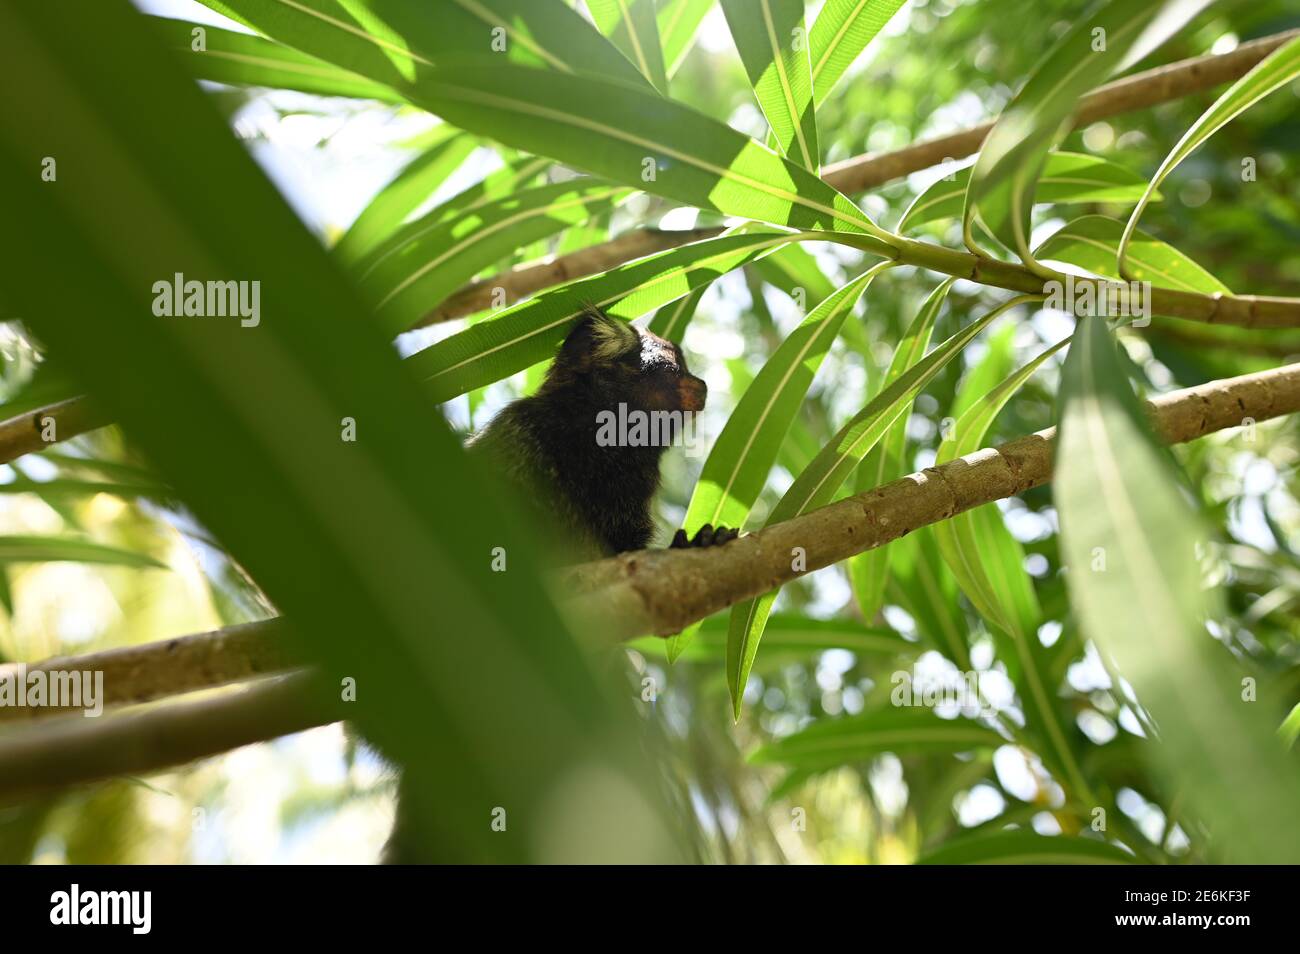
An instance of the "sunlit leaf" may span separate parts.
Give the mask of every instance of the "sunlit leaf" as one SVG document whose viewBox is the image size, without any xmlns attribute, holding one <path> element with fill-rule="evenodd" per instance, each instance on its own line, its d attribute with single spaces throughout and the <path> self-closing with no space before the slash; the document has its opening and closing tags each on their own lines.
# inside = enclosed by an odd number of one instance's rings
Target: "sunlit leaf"
<svg viewBox="0 0 1300 954">
<path fill-rule="evenodd" d="M 477 273 L 521 245 L 578 224 L 629 195 L 631 190 L 586 179 L 578 179 L 518 191 L 440 221 L 427 222 L 421 227 L 403 231 L 399 241 L 385 243 L 381 252 L 367 257 L 357 265 L 356 278 L 362 290 L 373 302 L 381 328 L 395 334 L 409 327 Z"/>
<path fill-rule="evenodd" d="M 543 293 L 445 339 L 407 359 L 407 366 L 424 382 L 432 399 L 439 402 L 510 375 L 552 355 L 572 324 L 588 307 L 600 307 L 613 316 L 631 319 L 682 296 L 756 257 L 799 238 L 799 234 L 757 231 L 704 240 L 643 258 L 590 278 L 578 280 Z"/>
<path fill-rule="evenodd" d="M 1047 156 L 1042 176 L 1038 179 L 1033 197 L 1035 203 L 1135 202 L 1145 193 L 1146 182 L 1142 177 L 1120 166 L 1100 158 L 1079 153 L 1053 152 Z M 968 166 L 953 172 L 951 178 L 939 179 L 914 200 L 898 225 L 898 231 L 903 232 L 913 227 L 946 218 L 961 217 L 972 167 Z"/>
<path fill-rule="evenodd" d="M 688 536 L 692 536 L 703 526 L 742 528 L 767 479 L 783 439 L 831 345 L 847 317 L 873 279 L 890 266 L 890 262 L 874 266 L 820 303 L 780 345 L 746 390 L 711 449 L 691 497 L 683 524 Z M 693 636 L 692 627 L 669 639 L 669 658 L 674 660 Z"/>
<path fill-rule="evenodd" d="M 658 5 L 658 27 L 667 74 L 670 78 L 675 74 L 691 48 L 699 27 L 715 0 L 666 0 Z"/>
<path fill-rule="evenodd" d="M 827 0 L 812 27 L 810 38 L 811 66 L 816 105 L 820 105 L 843 74 L 871 40 L 876 36 L 906 0 Z"/>
<path fill-rule="evenodd" d="M 373 81 L 292 48 L 261 37 L 204 24 L 151 16 L 148 20 L 169 48 L 177 52 L 184 64 L 197 78 L 227 84 L 285 89 L 325 96 L 342 96 L 402 103 L 403 97 L 389 86 Z"/>
<path fill-rule="evenodd" d="M 1026 262 L 1034 262 L 1029 244 L 1030 216 L 1036 184 L 1041 175 L 1048 152 L 1066 132 L 1080 96 L 1147 55 L 1207 5 L 1211 0 L 1111 0 L 1093 14 L 1079 18 L 1048 52 L 999 119 L 984 142 L 972 172 L 965 205 L 963 229 L 967 245 L 975 247 L 974 227 L 976 223 Z"/>
<path fill-rule="evenodd" d="M 455 171 L 474 149 L 475 143 L 472 138 L 449 127 L 437 127 L 442 134 L 433 144 L 404 167 L 399 174 L 370 201 L 335 245 L 334 252 L 343 262 L 353 262 L 393 232 L 408 215 L 433 195 L 436 189 Z"/>
<path fill-rule="evenodd" d="M 1035 252 L 1037 258 L 1067 262 L 1106 278 L 1121 279 L 1117 264 L 1117 252 L 1125 226 L 1121 221 L 1093 214 L 1073 220 L 1048 238 Z M 1182 252 L 1140 230 L 1136 230 L 1131 238 L 1128 255 L 1128 269 L 1132 280 L 1148 281 L 1160 287 L 1206 294 L 1231 294 L 1227 286 Z"/>
<path fill-rule="evenodd" d="M 660 92 L 667 93 L 667 77 L 656 17 L 655 0 L 585 0 L 597 26 L 631 61 L 642 75 Z"/>
<path fill-rule="evenodd" d="M 774 134 L 780 151 L 814 173 L 819 169 L 819 152 L 809 57 L 809 46 L 804 23 L 804 0 L 721 0 L 733 39 L 760 106 Z"/>
</svg>

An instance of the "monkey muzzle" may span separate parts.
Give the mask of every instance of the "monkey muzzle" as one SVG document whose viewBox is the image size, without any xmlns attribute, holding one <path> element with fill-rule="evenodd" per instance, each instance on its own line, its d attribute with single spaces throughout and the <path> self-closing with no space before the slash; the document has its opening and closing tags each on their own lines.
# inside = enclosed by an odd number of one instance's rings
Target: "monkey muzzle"
<svg viewBox="0 0 1300 954">
<path fill-rule="evenodd" d="M 705 405 L 707 394 L 707 386 L 703 380 L 692 375 L 686 374 L 681 377 L 678 384 L 678 394 L 680 410 L 695 412 L 702 411 Z"/>
</svg>

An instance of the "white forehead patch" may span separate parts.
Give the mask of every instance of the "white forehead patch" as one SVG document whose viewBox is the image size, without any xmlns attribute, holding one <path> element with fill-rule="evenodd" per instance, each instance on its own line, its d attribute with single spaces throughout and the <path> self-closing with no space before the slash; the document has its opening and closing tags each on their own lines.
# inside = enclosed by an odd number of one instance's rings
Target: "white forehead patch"
<svg viewBox="0 0 1300 954">
<path fill-rule="evenodd" d="M 652 334 L 641 334 L 641 361 L 642 367 L 657 365 L 676 366 L 677 362 L 676 352 L 671 343 Z"/>
</svg>

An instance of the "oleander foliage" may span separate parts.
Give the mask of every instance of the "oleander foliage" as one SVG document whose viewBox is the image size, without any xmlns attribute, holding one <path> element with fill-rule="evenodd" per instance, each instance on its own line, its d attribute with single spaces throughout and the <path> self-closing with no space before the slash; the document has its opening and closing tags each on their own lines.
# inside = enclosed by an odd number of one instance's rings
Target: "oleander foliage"
<svg viewBox="0 0 1300 954">
<path fill-rule="evenodd" d="M 1300 24 L 1284 2 L 1237 5 L 1199 0 L 1063 0 L 1026 7 L 1011 0 L 578 0 L 203 0 L 230 28 L 131 12 L 118 2 L 81 5 L 87 29 L 66 32 L 53 10 L 0 13 L 0 51 L 28 86 L 7 85 L 0 169 L 32 234 L 0 266 L 10 327 L 4 379 L 11 413 L 85 391 L 111 408 L 123 426 L 16 463 L 0 492 L 30 495 L 58 516 L 59 534 L 0 537 L 4 609 L 17 620 L 20 575 L 49 562 L 115 563 L 121 581 L 160 571 L 148 547 L 86 517 L 106 497 L 129 501 L 139 527 L 180 526 L 198 543 L 221 622 L 284 612 L 327 668 L 375 687 L 358 725 L 409 768 L 433 817 L 427 840 L 440 857 L 513 860 L 595 857 L 714 860 L 1151 862 L 1300 860 L 1300 771 L 1279 728 L 1300 697 L 1300 509 L 1296 494 L 1300 436 L 1289 419 L 1214 436 L 1171 452 L 1156 443 L 1140 410 L 1140 395 L 1273 366 L 1300 352 L 1298 332 L 1067 315 L 1040 300 L 943 273 L 923 248 L 943 245 L 1047 276 L 1066 270 L 1199 295 L 1297 293 L 1300 39 L 1285 44 L 1231 86 L 1073 130 L 1079 99 L 1110 78 Z M 1061 427 L 1054 485 L 964 514 L 739 605 L 668 640 L 640 638 L 618 666 L 592 665 L 540 586 L 541 553 L 511 553 L 508 573 L 490 574 L 486 555 L 510 522 L 510 502 L 490 499 L 454 439 L 536 384 L 557 342 L 590 302 L 681 342 L 711 386 L 704 459 L 667 462 L 663 525 L 763 527 L 1053 422 Z M 436 116 L 403 150 L 405 164 L 349 225 L 317 240 L 230 133 L 268 90 L 298 92 L 291 114 Z M 209 271 L 262 279 L 264 320 L 257 330 L 153 318 L 142 278 Z M 979 155 L 852 195 L 831 186 L 828 165 L 996 118 Z M 509 293 L 508 273 L 665 220 L 715 232 L 524 296 Z M 10 817 L 5 851 L 21 858 L 60 811 L 57 799 Z M 489 306 L 437 321 L 472 281 L 505 288 Z M 931 703 L 969 673 L 980 673 L 975 704 Z M 32 156 L 59 156 L 58 185 L 31 177 Z M 489 832 L 486 807 L 509 802 L 510 835 Z M 41 112 L 97 118 L 38 133 Z M 916 705 L 899 705 L 899 673 L 915 674 Z M 339 418 L 356 418 L 365 439 L 339 444 Z M 559 847 L 529 830 L 585 831 Z M 11 630 L 0 652 L 27 659 Z"/>
</svg>

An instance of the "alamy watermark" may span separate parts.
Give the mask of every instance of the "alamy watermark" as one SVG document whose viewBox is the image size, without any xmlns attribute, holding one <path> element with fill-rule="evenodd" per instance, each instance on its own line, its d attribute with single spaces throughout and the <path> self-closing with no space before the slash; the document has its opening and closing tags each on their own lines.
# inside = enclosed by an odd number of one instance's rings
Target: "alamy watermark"
<svg viewBox="0 0 1300 954">
<path fill-rule="evenodd" d="M 68 891 L 56 891 L 51 896 L 50 923 L 54 925 L 122 925 L 131 927 L 133 933 L 139 935 L 151 933 L 151 890 L 98 891 L 81 889 L 80 884 L 72 883 Z"/>
<path fill-rule="evenodd" d="M 71 709 L 82 709 L 85 717 L 97 717 L 102 714 L 104 703 L 104 671 L 27 669 L 26 664 L 19 663 L 0 668 L 0 707 Z"/>
<path fill-rule="evenodd" d="M 906 670 L 899 670 L 891 674 L 892 690 L 890 696 L 891 704 L 896 707 L 956 708 L 966 712 L 991 715 L 998 710 L 989 698 L 997 698 L 1001 681 L 997 673 L 976 671 L 947 673 L 927 673 L 923 676 Z M 988 686 L 981 685 L 987 679 L 994 683 Z"/>
<path fill-rule="evenodd" d="M 607 409 L 599 411 L 596 416 L 597 429 L 596 442 L 599 447 L 659 447 L 682 446 L 687 457 L 699 456 L 703 443 L 697 429 L 695 411 L 663 410 L 647 411 L 629 408 L 625 403 L 620 402 L 616 411 Z"/>
<path fill-rule="evenodd" d="M 239 317 L 241 327 L 256 327 L 260 322 L 260 280 L 220 281 L 186 280 L 183 273 L 176 272 L 171 281 L 161 280 L 153 284 L 154 299 L 152 309 L 156 317 Z"/>
</svg>

